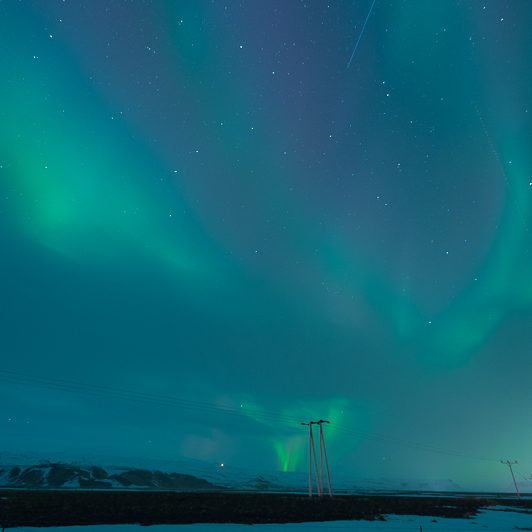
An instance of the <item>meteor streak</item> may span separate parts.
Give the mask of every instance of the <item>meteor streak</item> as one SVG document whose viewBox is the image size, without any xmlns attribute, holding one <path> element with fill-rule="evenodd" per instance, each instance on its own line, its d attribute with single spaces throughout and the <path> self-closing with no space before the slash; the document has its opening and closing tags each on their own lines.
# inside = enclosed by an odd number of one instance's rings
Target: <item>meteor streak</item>
<svg viewBox="0 0 532 532">
<path fill-rule="evenodd" d="M 354 57 L 362 37 L 367 23 L 372 11 L 375 4 L 376 0 L 373 0 L 365 20 L 363 24 L 362 28 L 355 45 L 349 60 L 347 64 L 347 68 L 349 68 Z"/>
</svg>

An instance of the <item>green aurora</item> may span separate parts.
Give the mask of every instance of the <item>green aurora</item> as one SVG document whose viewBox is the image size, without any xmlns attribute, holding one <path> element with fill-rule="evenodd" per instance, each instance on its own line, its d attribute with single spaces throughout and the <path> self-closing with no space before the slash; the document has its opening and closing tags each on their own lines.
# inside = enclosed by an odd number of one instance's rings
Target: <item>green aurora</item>
<svg viewBox="0 0 532 532">
<path fill-rule="evenodd" d="M 27 419 L 42 429 L 41 449 L 105 454 L 131 440 L 130 456 L 183 456 L 256 468 L 254 448 L 262 450 L 266 468 L 302 472 L 307 465 L 306 433 L 296 422 L 325 417 L 333 467 L 361 476 L 406 475 L 445 477 L 474 486 L 501 485 L 500 470 L 472 466 L 466 473 L 442 453 L 415 455 L 416 445 L 376 443 L 363 435 L 376 433 L 476 456 L 515 457 L 532 470 L 526 443 L 532 436 L 524 416 L 532 397 L 527 377 L 531 371 L 532 325 L 532 132 L 530 2 L 439 0 L 377 1 L 350 69 L 345 68 L 368 2 L 267 2 L 139 1 L 47 2 L 0 2 L 0 39 L 3 80 L 0 86 L 0 217 L 3 258 L 2 354 L 5 368 L 35 376 L 91 383 L 237 407 L 244 396 L 242 415 L 223 423 L 215 414 L 189 418 L 190 433 L 171 434 L 166 424 L 180 413 L 147 412 L 137 421 L 119 402 L 110 408 L 120 423 L 102 421 L 105 405 L 79 398 L 79 439 L 61 447 L 73 406 L 50 390 L 8 384 L 2 392 L 4 419 Z M 34 450 L 28 428 L 11 429 L 4 450 Z M 492 435 L 497 422 L 506 430 Z M 87 433 L 95 439 L 87 451 Z"/>
</svg>

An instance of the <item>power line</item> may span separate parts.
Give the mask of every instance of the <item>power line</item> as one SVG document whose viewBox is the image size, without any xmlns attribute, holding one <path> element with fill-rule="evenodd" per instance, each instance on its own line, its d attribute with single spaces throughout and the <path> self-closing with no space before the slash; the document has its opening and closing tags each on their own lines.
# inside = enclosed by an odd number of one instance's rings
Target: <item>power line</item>
<svg viewBox="0 0 532 532">
<path fill-rule="evenodd" d="M 130 390 L 111 388 L 100 385 L 46 378 L 36 376 L 8 370 L 0 370 L 0 380 L 7 382 L 41 388 L 64 391 L 105 398 L 109 398 L 130 401 L 196 410 L 201 410 L 213 413 L 231 415 L 248 418 L 264 418 L 263 421 L 271 417 L 270 421 L 279 420 L 287 424 L 297 423 L 297 418 L 257 409 L 249 410 L 242 407 L 238 408 L 193 400 L 174 397 L 158 394 L 139 392 Z"/>
<path fill-rule="evenodd" d="M 0 368 L 0 381 L 29 386 L 112 399 L 137 402 L 161 406 L 201 411 L 214 414 L 230 415 L 239 418 L 251 419 L 257 422 L 272 425 L 282 425 L 286 428 L 292 427 L 299 422 L 298 418 L 276 412 L 258 409 L 238 408 L 194 400 L 122 389 L 112 388 L 100 385 L 48 378 Z M 401 439 L 391 436 L 362 431 L 358 431 L 342 425 L 334 424 L 335 430 L 340 433 L 349 436 L 354 436 L 388 445 L 404 447 L 419 451 L 490 462 L 498 462 L 501 460 L 494 458 L 482 457 L 456 450 L 447 449 L 424 443 Z"/>
<path fill-rule="evenodd" d="M 402 446 L 405 447 L 420 451 L 446 455 L 471 459 L 482 461 L 499 462 L 500 459 L 488 457 L 481 457 L 457 450 L 446 449 L 429 444 L 411 441 L 374 433 L 353 430 L 348 427 L 340 425 L 335 425 L 335 429 L 343 434 L 355 436 L 375 441 L 386 444 Z"/>
</svg>

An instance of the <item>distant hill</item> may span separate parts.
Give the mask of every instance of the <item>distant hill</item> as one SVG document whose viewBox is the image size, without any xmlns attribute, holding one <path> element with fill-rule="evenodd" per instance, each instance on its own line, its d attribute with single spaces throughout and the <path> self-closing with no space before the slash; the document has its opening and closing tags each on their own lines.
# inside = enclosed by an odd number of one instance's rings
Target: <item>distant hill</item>
<svg viewBox="0 0 532 532">
<path fill-rule="evenodd" d="M 48 488 L 52 489 L 67 488 L 106 489 L 120 488 L 188 491 L 207 491 L 221 488 L 206 480 L 187 474 L 172 473 L 139 469 L 117 468 L 105 468 L 97 466 L 83 466 L 61 463 L 43 463 L 38 465 L 24 466 L 0 466 L 0 487 L 33 488 Z"/>
<path fill-rule="evenodd" d="M 34 455 L 1 452 L 0 457 L 0 487 L 59 489 L 65 488 L 82 489 L 113 489 L 170 490 L 186 492 L 219 490 L 224 489 L 242 491 L 277 492 L 307 492 L 307 472 L 261 472 L 193 460 L 132 460 L 120 466 L 110 465 L 124 458 L 95 456 L 79 460 L 61 456 L 45 457 Z M 396 493 L 419 492 L 460 492 L 465 490 L 451 479 L 414 479 L 364 478 L 332 475 L 333 493 Z M 507 491 L 513 491 L 513 484 Z M 523 491 L 530 491 L 523 486 Z"/>
</svg>

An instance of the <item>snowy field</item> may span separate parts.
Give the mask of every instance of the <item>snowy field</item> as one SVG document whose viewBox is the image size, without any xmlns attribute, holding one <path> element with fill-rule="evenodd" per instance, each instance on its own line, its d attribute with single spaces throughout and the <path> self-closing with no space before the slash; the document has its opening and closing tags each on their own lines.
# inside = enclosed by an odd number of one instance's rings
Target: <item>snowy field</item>
<svg viewBox="0 0 532 532">
<path fill-rule="evenodd" d="M 462 532 L 473 531 L 495 531 L 500 532 L 524 530 L 532 530 L 532 513 L 518 512 L 501 507 L 482 510 L 475 518 L 469 519 L 434 518 L 425 516 L 412 516 L 386 515 L 386 521 L 342 521 L 260 525 L 251 525 L 254 532 L 303 532 L 318 529 L 325 531 L 331 530 L 346 531 L 405 531 L 420 532 L 420 526 L 423 532 L 437 531 L 441 530 Z M 95 525 L 39 528 L 27 527 L 20 527 L 12 530 L 32 532 L 54 530 L 59 530 L 63 532 L 139 532 L 143 530 L 147 532 L 250 532 L 250 525 L 220 524 L 194 524 L 192 525 L 155 525 L 147 527 L 136 525 Z"/>
</svg>

